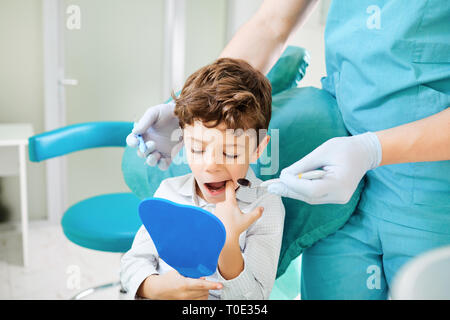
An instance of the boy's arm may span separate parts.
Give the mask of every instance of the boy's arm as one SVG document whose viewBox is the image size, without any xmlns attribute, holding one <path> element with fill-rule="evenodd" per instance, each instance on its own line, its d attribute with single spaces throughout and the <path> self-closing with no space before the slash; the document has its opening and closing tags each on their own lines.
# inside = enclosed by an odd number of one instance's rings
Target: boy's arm
<svg viewBox="0 0 450 320">
<path fill-rule="evenodd" d="M 132 299 L 143 295 L 138 295 L 139 288 L 149 276 L 159 274 L 157 270 L 159 255 L 155 246 L 149 234 L 144 225 L 142 225 L 136 235 L 130 250 L 124 254 L 121 260 L 121 267 L 120 276 L 122 284 L 127 291 L 127 295 Z M 164 197 L 167 187 L 165 181 L 163 180 L 152 197 Z M 142 290 L 140 290 L 139 294 L 143 294 Z"/>
<path fill-rule="evenodd" d="M 284 207 L 280 197 L 271 195 L 267 195 L 256 205 L 264 207 L 264 211 L 261 217 L 248 228 L 246 235 L 246 240 L 244 252 L 241 252 L 238 242 L 234 240 L 233 246 L 229 246 L 225 245 L 219 258 L 218 267 L 218 272 L 219 280 L 224 285 L 221 295 L 221 299 L 267 299 L 271 292 L 277 271 L 278 261 L 281 246 L 282 234 L 284 223 Z M 240 214 L 245 217 L 251 213 Z M 227 239 L 229 235 L 227 230 Z"/>
<path fill-rule="evenodd" d="M 158 273 L 157 269 L 159 257 L 155 246 L 152 240 L 144 226 L 141 226 L 136 235 L 131 249 L 122 256 L 121 263 L 121 269 L 120 276 L 122 284 L 130 298 L 136 298 L 139 287 L 143 283 L 145 279 L 151 275 L 157 275 Z"/>
<path fill-rule="evenodd" d="M 234 187 L 234 183 L 231 180 L 226 182 L 225 189 L 225 200 L 216 204 L 214 214 L 220 219 L 224 226 L 226 231 L 226 238 L 224 246 L 221 251 L 218 261 L 218 268 L 224 279 L 232 279 L 239 275 L 243 269 L 244 265 L 244 261 L 239 246 L 239 236 L 252 224 L 261 217 L 262 212 L 265 208 L 261 207 L 256 207 L 249 213 L 243 214 L 238 206 Z"/>
</svg>

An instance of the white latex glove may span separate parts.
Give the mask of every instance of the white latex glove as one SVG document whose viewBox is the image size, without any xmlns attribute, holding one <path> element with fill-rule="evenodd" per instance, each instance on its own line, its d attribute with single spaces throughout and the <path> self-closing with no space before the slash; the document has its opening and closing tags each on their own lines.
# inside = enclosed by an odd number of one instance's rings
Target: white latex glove
<svg viewBox="0 0 450 320">
<path fill-rule="evenodd" d="M 368 132 L 363 134 L 347 137 L 341 137 L 333 138 L 325 142 L 303 158 L 281 171 L 280 178 L 280 182 L 271 183 L 268 187 L 268 191 L 278 195 L 303 201 L 310 204 L 345 204 L 350 200 L 360 181 L 367 171 L 377 167 L 381 161 L 381 145 L 375 133 Z M 327 172 L 322 178 L 313 180 L 301 179 L 297 178 L 297 174 L 321 168 Z"/>
<path fill-rule="evenodd" d="M 139 157 L 146 158 L 146 163 L 151 166 L 157 165 L 162 170 L 167 170 L 172 161 L 172 157 L 176 156 L 183 144 L 182 137 L 179 125 L 179 120 L 174 114 L 175 103 L 171 102 L 166 104 L 162 104 L 150 107 L 135 125 L 131 133 L 126 138 L 127 145 L 131 147 L 138 147 L 139 143 L 136 135 L 141 135 L 145 143 L 147 149 L 143 154 L 138 148 L 137 152 Z"/>
</svg>

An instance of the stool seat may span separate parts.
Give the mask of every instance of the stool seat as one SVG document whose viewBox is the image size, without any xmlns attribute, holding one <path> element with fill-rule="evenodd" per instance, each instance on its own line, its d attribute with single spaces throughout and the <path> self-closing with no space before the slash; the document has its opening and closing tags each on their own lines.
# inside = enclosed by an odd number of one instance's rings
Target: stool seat
<svg viewBox="0 0 450 320">
<path fill-rule="evenodd" d="M 95 250 L 114 252 L 125 252 L 130 249 L 135 235 L 142 223 L 138 214 L 138 207 L 141 200 L 132 193 L 111 193 L 92 197 L 79 202 L 70 207 L 65 213 L 62 219 L 62 224 L 63 232 L 69 240 L 83 247 Z"/>
</svg>

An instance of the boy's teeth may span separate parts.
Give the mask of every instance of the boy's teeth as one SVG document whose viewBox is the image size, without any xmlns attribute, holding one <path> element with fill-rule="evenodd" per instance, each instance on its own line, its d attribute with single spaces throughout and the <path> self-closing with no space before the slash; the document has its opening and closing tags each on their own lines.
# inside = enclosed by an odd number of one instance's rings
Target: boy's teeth
<svg viewBox="0 0 450 320">
<path fill-rule="evenodd" d="M 223 184 L 223 182 L 217 182 L 213 183 L 208 183 L 213 187 L 221 187 Z"/>
</svg>

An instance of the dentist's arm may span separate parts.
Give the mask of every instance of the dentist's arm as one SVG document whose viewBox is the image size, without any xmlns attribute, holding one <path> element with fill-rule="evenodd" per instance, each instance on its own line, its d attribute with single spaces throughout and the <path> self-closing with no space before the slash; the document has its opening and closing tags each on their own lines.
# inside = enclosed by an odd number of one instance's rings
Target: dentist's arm
<svg viewBox="0 0 450 320">
<path fill-rule="evenodd" d="M 265 74 L 270 70 L 282 53 L 289 37 L 293 31 L 303 24 L 317 3 L 317 0 L 265 0 L 253 17 L 238 30 L 219 57 L 239 58 L 245 60 L 258 70 Z"/>
<path fill-rule="evenodd" d="M 370 132 L 349 137 L 341 137 L 330 139 L 300 160 L 281 171 L 281 182 L 270 184 L 268 191 L 282 196 L 300 200 L 312 204 L 338 203 L 343 204 L 348 202 L 356 189 L 358 184 L 367 171 L 383 165 L 411 162 L 435 161 L 450 160 L 450 109 L 448 108 L 439 113 L 423 119 L 389 129 L 374 133 Z M 312 170 L 322 168 L 327 172 L 323 178 L 315 180 L 298 179 L 297 174 Z"/>
<path fill-rule="evenodd" d="M 399 163 L 433 161 L 450 160 L 450 107 L 440 112 L 429 117 L 400 126 L 385 130 L 376 133 L 381 143 L 383 157 L 379 166 Z"/>
</svg>

